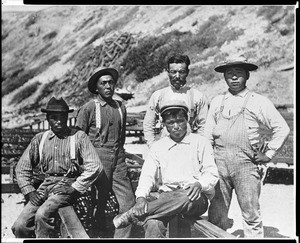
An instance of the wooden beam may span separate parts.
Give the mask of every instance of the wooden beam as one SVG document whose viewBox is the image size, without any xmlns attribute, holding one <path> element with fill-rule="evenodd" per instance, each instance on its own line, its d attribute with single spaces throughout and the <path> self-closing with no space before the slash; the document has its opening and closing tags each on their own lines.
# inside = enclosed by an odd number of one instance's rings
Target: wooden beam
<svg viewBox="0 0 300 243">
<path fill-rule="evenodd" d="M 233 235 L 220 228 L 215 225 L 204 219 L 199 219 L 194 222 L 194 227 L 202 233 L 209 238 L 235 238 L 237 237 Z"/>
<path fill-rule="evenodd" d="M 61 236 L 64 238 L 90 238 L 83 227 L 74 210 L 72 206 L 68 206 L 66 207 L 60 208 L 58 211 L 60 218 L 61 218 L 65 234 Z"/>
<path fill-rule="evenodd" d="M 1 193 L 21 193 L 20 189 L 18 185 L 19 184 L 13 183 L 5 183 L 1 184 Z"/>
<path fill-rule="evenodd" d="M 144 159 L 140 156 L 142 155 L 127 153 L 129 152 L 125 152 L 125 157 L 127 158 L 135 161 L 141 165 L 144 163 Z"/>
<path fill-rule="evenodd" d="M 293 158 L 283 157 L 274 157 L 270 162 L 275 164 L 280 163 L 285 163 L 289 165 L 293 165 L 294 163 Z"/>
</svg>

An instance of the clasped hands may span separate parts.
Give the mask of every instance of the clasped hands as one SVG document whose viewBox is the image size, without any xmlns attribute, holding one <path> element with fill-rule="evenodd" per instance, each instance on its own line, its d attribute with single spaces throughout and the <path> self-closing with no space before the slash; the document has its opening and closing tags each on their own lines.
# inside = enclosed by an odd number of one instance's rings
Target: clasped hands
<svg viewBox="0 0 300 243">
<path fill-rule="evenodd" d="M 187 190 L 187 195 L 189 198 L 189 200 L 193 202 L 193 201 L 198 200 L 201 196 L 202 187 L 200 183 L 198 182 L 194 182 L 196 183 L 193 183 L 186 185 L 183 189 Z M 140 217 L 144 215 L 148 212 L 148 202 L 145 197 L 140 197 L 136 199 L 138 200 L 137 201 L 133 208 L 133 214 L 138 217 Z"/>
<path fill-rule="evenodd" d="M 267 163 L 271 160 L 270 158 L 260 151 L 255 151 L 254 154 L 254 163 L 256 164 L 263 163 L 261 164 Z"/>
<path fill-rule="evenodd" d="M 58 183 L 58 184 L 54 186 L 49 194 L 54 195 L 60 195 L 62 194 L 74 196 L 79 193 L 77 190 L 70 185 L 66 183 Z M 26 196 L 28 195 L 28 198 L 31 203 L 35 206 L 40 206 L 45 200 L 46 199 L 44 194 L 41 192 L 35 191 L 29 192 Z"/>
</svg>

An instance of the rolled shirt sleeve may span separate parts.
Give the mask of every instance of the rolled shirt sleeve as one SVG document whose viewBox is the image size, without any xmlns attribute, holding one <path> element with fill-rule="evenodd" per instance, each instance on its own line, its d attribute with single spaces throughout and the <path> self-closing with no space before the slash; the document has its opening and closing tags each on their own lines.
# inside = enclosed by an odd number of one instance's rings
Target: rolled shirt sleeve
<svg viewBox="0 0 300 243">
<path fill-rule="evenodd" d="M 35 135 L 23 153 L 16 166 L 15 173 L 16 171 L 16 176 L 18 185 L 23 195 L 26 195 L 31 192 L 37 190 L 33 187 L 32 183 L 33 173 L 33 168 L 37 166 L 39 162 L 38 147 L 38 141 L 40 141 L 42 136 L 42 133 Z"/>
<path fill-rule="evenodd" d="M 96 150 L 90 141 L 89 137 L 83 132 L 79 131 L 76 133 L 79 133 L 77 138 L 78 140 L 78 153 L 81 157 L 83 160 L 83 171 L 81 174 L 72 185 L 76 190 L 82 193 L 86 192 L 88 189 L 95 181 L 103 170 L 103 166 L 97 153 Z"/>
<path fill-rule="evenodd" d="M 260 127 L 266 127 L 271 133 L 268 145 L 268 150 L 264 153 L 271 159 L 275 156 L 282 147 L 289 136 L 290 130 L 287 123 L 271 101 L 266 97 L 252 92 L 246 105 L 244 113 L 245 122 L 249 139 L 252 146 L 256 146 L 260 143 L 262 135 L 260 131 Z M 204 134 L 208 138 L 212 145 L 214 145 L 213 130 L 217 123 L 217 119 L 220 113 L 220 109 L 223 97 L 223 95 L 219 95 L 212 100 L 211 102 L 206 121 Z M 246 89 L 236 96 L 229 93 L 225 94 L 225 100 L 223 113 L 228 117 L 231 110 L 230 116 L 233 116 L 240 111 L 246 95 L 250 91 Z"/>
</svg>

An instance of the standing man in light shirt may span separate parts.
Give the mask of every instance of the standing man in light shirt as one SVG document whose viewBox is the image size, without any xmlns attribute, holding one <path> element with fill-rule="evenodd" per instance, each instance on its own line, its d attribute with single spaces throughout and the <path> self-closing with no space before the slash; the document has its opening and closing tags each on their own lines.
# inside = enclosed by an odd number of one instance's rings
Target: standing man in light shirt
<svg viewBox="0 0 300 243">
<path fill-rule="evenodd" d="M 208 200 L 211 200 L 214 195 L 214 187 L 218 180 L 218 174 L 213 155 L 213 150 L 211 145 L 207 138 L 198 134 L 194 134 L 188 131 L 188 106 L 182 101 L 169 100 L 162 104 L 161 113 L 163 121 L 169 133 L 170 134 L 153 143 L 143 165 L 137 188 L 135 193 L 136 197 L 136 205 L 124 214 L 117 215 L 114 219 L 114 224 L 116 228 L 125 226 L 138 220 L 141 221 L 145 229 L 145 238 L 158 238 L 165 237 L 168 223 L 176 214 L 199 216 L 206 212 L 208 205 Z M 157 198 L 153 201 L 149 201 L 150 192 L 155 190 L 159 191 L 156 194 Z"/>
<path fill-rule="evenodd" d="M 148 146 L 150 146 L 153 142 L 161 137 L 166 135 L 166 129 L 163 128 L 161 121 L 161 104 L 168 100 L 182 100 L 187 104 L 189 109 L 188 114 L 188 119 L 189 129 L 194 133 L 199 133 L 203 136 L 205 121 L 208 109 L 207 98 L 199 91 L 186 85 L 187 79 L 189 72 L 190 58 L 186 55 L 175 54 L 169 58 L 167 64 L 167 70 L 170 81 L 170 86 L 156 91 L 152 95 L 149 100 L 148 107 L 144 119 L 143 124 L 144 136 Z"/>
<path fill-rule="evenodd" d="M 215 71 L 222 73 L 229 88 L 226 94 L 217 96 L 211 101 L 205 128 L 205 134 L 211 142 L 214 148 L 214 152 L 220 178 L 219 182 L 216 187 L 216 194 L 210 205 L 208 215 L 209 221 L 225 230 L 229 227 L 228 222 L 228 213 L 232 196 L 232 192 L 234 188 L 242 212 L 244 232 L 245 238 L 260 238 L 264 237 L 262 220 L 260 210 L 259 198 L 261 190 L 261 182 L 262 176 L 260 166 L 269 162 L 283 145 L 289 134 L 290 130 L 286 122 L 269 99 L 248 89 L 246 83 L 250 76 L 249 72 L 258 69 L 257 65 L 248 62 L 241 56 L 226 62 L 216 67 Z M 270 140 L 264 151 L 261 150 L 262 142 L 261 126 L 265 127 L 271 131 L 272 135 Z"/>
<path fill-rule="evenodd" d="M 87 192 L 90 187 L 96 180 L 103 170 L 103 167 L 96 151 L 86 134 L 82 131 L 67 127 L 68 113 L 73 111 L 62 98 L 58 99 L 52 97 L 49 101 L 46 107 L 40 110 L 46 114 L 51 131 L 42 132 L 35 135 L 21 157 L 16 167 L 16 175 L 18 184 L 22 193 L 28 200 L 28 202 L 15 222 L 12 228 L 13 232 L 17 238 L 51 238 L 56 236 L 56 232 L 54 220 L 59 208 L 72 205 L 77 197 Z M 37 189 L 32 182 L 34 181 L 33 170 L 37 168 L 40 175 L 45 177 Z M 74 152 L 75 158 L 72 158 L 71 150 Z"/>
</svg>

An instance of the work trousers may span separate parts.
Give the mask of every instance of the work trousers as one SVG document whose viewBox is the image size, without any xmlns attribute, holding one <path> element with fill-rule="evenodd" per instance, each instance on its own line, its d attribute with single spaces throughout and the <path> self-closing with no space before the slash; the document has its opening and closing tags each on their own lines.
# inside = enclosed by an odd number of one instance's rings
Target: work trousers
<svg viewBox="0 0 300 243">
<path fill-rule="evenodd" d="M 127 166 L 125 162 L 125 153 L 124 149 L 118 149 L 101 147 L 96 149 L 104 168 L 105 173 L 100 176 L 96 183 L 99 190 L 99 211 L 98 217 L 105 219 L 105 215 L 104 211 L 108 197 L 109 197 L 109 192 L 112 191 L 116 197 L 119 208 L 119 213 L 121 214 L 129 210 L 135 203 L 135 198 L 130 179 L 128 175 L 128 170 Z M 114 238 L 129 238 L 131 234 L 131 230 L 132 226 L 130 225 L 126 227 L 119 229 L 115 229 Z"/>
<path fill-rule="evenodd" d="M 168 192 L 163 192 L 159 194 L 158 198 L 148 203 L 148 212 L 146 217 L 143 221 L 143 226 L 145 230 L 145 238 L 162 238 L 166 237 L 167 227 L 170 220 L 175 216 L 180 214 L 184 216 L 192 216 L 199 217 L 207 211 L 208 205 L 208 201 L 207 197 L 203 193 L 198 200 L 194 201 L 190 201 L 187 195 L 187 190 L 179 189 L 174 191 Z"/>
<path fill-rule="evenodd" d="M 12 230 L 16 237 L 17 238 L 50 238 L 54 237 L 58 234 L 55 230 L 55 218 L 59 208 L 67 206 L 72 205 L 75 199 L 72 195 L 51 195 L 51 190 L 57 183 L 63 179 L 71 184 L 76 178 L 55 177 L 49 176 L 51 177 L 47 177 L 37 190 L 45 195 L 46 199 L 43 204 L 39 206 L 35 206 L 29 201 L 24 208 L 12 227 Z"/>
</svg>

